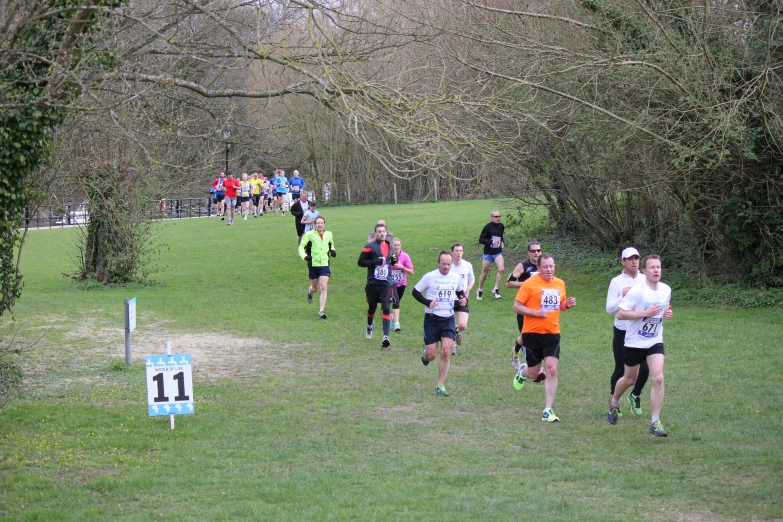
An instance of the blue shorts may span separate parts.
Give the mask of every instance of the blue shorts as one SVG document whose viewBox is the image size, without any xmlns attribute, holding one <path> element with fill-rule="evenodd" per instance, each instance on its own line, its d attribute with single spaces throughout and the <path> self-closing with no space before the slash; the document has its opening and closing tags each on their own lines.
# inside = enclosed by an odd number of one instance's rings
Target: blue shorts
<svg viewBox="0 0 783 522">
<path fill-rule="evenodd" d="M 330 266 L 322 266 L 318 267 L 309 267 L 309 276 L 311 280 L 315 280 L 322 276 L 330 277 L 331 273 L 330 272 Z"/>
<path fill-rule="evenodd" d="M 230 198 L 232 197 L 226 197 L 225 200 L 226 204 L 230 207 L 236 207 L 237 202 L 237 198 L 236 197 Z"/>
<path fill-rule="evenodd" d="M 502 257 L 503 253 L 498 253 L 500 254 L 485 254 L 482 256 L 483 260 L 490 262 L 495 262 L 495 261 L 497 257 Z"/>
<path fill-rule="evenodd" d="M 437 343 L 443 338 L 455 339 L 456 335 L 454 316 L 446 317 L 438 316 L 434 314 L 425 313 L 424 324 L 424 344 L 429 345 Z"/>
</svg>

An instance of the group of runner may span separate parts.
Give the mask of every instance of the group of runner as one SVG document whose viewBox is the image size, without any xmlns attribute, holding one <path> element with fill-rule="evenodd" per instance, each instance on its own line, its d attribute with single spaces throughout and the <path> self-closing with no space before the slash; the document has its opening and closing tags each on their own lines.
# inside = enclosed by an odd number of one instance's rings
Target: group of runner
<svg viewBox="0 0 783 522">
<path fill-rule="evenodd" d="M 641 393 L 648 376 L 652 377 L 650 434 L 661 437 L 669 435 L 660 421 L 664 394 L 663 373 L 664 361 L 663 320 L 673 317 L 670 302 L 671 288 L 661 281 L 661 262 L 659 256 L 649 255 L 640 260 L 638 249 L 629 246 L 621 254 L 622 273 L 612 280 L 607 297 L 606 311 L 615 314 L 613 345 L 615 368 L 610 380 L 610 396 L 607 420 L 614 425 L 622 415 L 620 400 L 627 390 L 634 387 L 627 397 L 632 413 L 642 416 Z M 506 281 L 506 288 L 517 288 L 513 305 L 519 333 L 512 352 L 511 365 L 515 373 L 512 383 L 515 390 L 522 390 L 527 379 L 544 383 L 545 400 L 541 418 L 545 423 L 560 421 L 553 409 L 558 386 L 558 369 L 561 336 L 560 313 L 576 307 L 576 298 L 567 296 L 565 281 L 555 276 L 555 261 L 553 255 L 543 252 L 539 242 L 532 241 L 527 244 L 528 259 L 519 262 Z M 436 358 L 440 343 L 440 356 L 436 394 L 448 397 L 445 382 L 456 345 L 461 344 L 469 313 L 468 297 L 474 282 L 471 264 L 463 260 L 464 246 L 455 243 L 450 250 L 439 252 L 437 269 L 426 273 L 413 288 L 412 297 L 425 306 L 424 341 L 421 359 L 425 367 Z M 385 221 L 377 223 L 373 238 L 362 250 L 357 264 L 367 268 L 366 298 L 368 304 L 366 338 L 372 339 L 377 305 L 381 303 L 383 318 L 383 348 L 390 346 L 389 333 L 393 318 L 389 313 L 389 302 L 398 304 L 407 284 L 403 277 L 413 274 L 413 264 L 401 264 L 401 241 L 398 248 L 388 242 Z M 481 275 L 476 295 L 479 300 L 483 297 L 482 286 L 493 262 L 498 269 L 493 294 L 494 299 L 501 299 L 499 287 L 504 270 L 504 229 L 499 210 L 490 212 L 491 221 L 481 232 L 478 242 L 484 246 Z M 394 320 L 395 329 L 399 329 L 398 310 Z M 399 274 L 396 281 L 392 275 L 395 271 Z"/>
<path fill-rule="evenodd" d="M 228 219 L 229 226 L 234 224 L 234 217 L 237 205 L 244 221 L 251 214 L 256 218 L 271 210 L 275 212 L 280 211 L 284 216 L 288 205 L 289 190 L 292 199 L 296 200 L 305 189 L 306 185 L 304 179 L 300 177 L 298 170 L 294 170 L 291 179 L 287 178 L 283 169 L 276 169 L 271 179 L 266 177 L 260 170 L 249 174 L 243 173 L 240 179 L 234 178 L 233 173 L 221 171 L 218 177 L 213 182 L 210 189 L 211 196 L 216 209 L 216 215 L 222 220 Z"/>
</svg>

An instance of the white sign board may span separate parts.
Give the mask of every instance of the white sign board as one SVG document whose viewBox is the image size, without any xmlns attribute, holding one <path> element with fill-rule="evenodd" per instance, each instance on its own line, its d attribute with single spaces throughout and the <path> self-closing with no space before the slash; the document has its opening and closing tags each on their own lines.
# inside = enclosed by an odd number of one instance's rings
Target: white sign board
<svg viewBox="0 0 783 522">
<path fill-rule="evenodd" d="M 146 365 L 148 412 L 150 416 L 189 414 L 194 414 L 194 404 L 192 380 L 191 354 L 172 354 L 170 355 L 156 355 L 146 356 Z"/>
<path fill-rule="evenodd" d="M 126 299 L 125 303 L 126 319 L 126 330 L 131 333 L 136 327 L 136 297 L 130 299 Z"/>
</svg>

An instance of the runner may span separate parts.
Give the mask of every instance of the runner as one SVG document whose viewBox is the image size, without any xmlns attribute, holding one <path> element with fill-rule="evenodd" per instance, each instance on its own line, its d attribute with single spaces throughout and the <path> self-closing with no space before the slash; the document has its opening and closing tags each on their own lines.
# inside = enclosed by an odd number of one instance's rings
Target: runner
<svg viewBox="0 0 783 522">
<path fill-rule="evenodd" d="M 238 202 L 240 205 L 241 213 L 245 222 L 248 216 L 252 191 L 252 186 L 249 181 L 247 173 L 242 174 L 238 196 Z"/>
<path fill-rule="evenodd" d="M 384 225 L 378 224 L 375 227 L 375 237 L 373 241 L 367 243 L 363 249 L 358 260 L 358 265 L 367 268 L 367 283 L 365 287 L 366 298 L 368 305 L 366 335 L 366 339 L 372 339 L 374 326 L 374 317 L 379 301 L 382 308 L 382 319 L 383 333 L 382 348 L 390 347 L 389 332 L 391 320 L 390 307 L 393 291 L 391 280 L 391 265 L 396 264 L 398 260 L 393 256 L 392 246 L 386 239 L 387 232 Z"/>
<path fill-rule="evenodd" d="M 273 204 L 273 187 L 270 179 L 263 175 L 263 179 L 264 183 L 263 185 L 264 195 L 264 212 L 267 213 L 271 211 Z"/>
<path fill-rule="evenodd" d="M 455 304 L 466 306 L 467 302 L 462 283 L 462 279 L 459 275 L 450 272 L 452 263 L 452 254 L 447 251 L 442 251 L 438 257 L 438 269 L 428 272 L 414 287 L 412 294 L 414 298 L 425 306 L 424 331 L 424 346 L 421 357 L 422 363 L 426 366 L 437 356 L 437 343 L 441 343 L 440 359 L 438 371 L 438 383 L 435 389 L 435 393 L 440 396 L 450 396 L 445 387 L 445 382 L 450 364 L 451 349 L 456 335 L 454 317 Z"/>
<path fill-rule="evenodd" d="M 560 312 L 572 308 L 576 305 L 576 298 L 566 296 L 566 286 L 563 280 L 554 276 L 555 264 L 552 254 L 543 253 L 539 260 L 539 273 L 531 277 L 520 286 L 514 304 L 514 311 L 525 316 L 522 332 L 523 345 L 526 355 L 526 361 L 522 362 L 513 382 L 515 389 L 521 390 L 524 385 L 526 378 L 538 376 L 542 360 L 546 366 L 547 378 L 544 382 L 545 394 L 545 407 L 542 414 L 542 421 L 549 422 L 559 421 L 552 408 L 556 395 L 558 383 L 558 365 L 560 350 L 560 327 L 559 320 Z"/>
<path fill-rule="evenodd" d="M 276 208 L 281 210 L 283 217 L 285 214 L 285 207 L 288 188 L 288 180 L 283 169 L 278 169 L 276 178 L 273 181 L 275 196 L 275 202 Z"/>
<path fill-rule="evenodd" d="M 517 264 L 512 273 L 507 280 L 506 285 L 507 288 L 519 288 L 521 284 L 532 276 L 538 273 L 538 262 L 542 251 L 540 243 L 535 241 L 530 241 L 527 246 L 528 252 L 528 259 Z M 520 332 L 515 342 L 512 358 L 511 365 L 514 371 L 518 371 L 520 366 L 519 353 L 522 347 L 522 332 L 524 320 L 524 316 L 520 314 L 516 314 L 517 322 L 517 331 Z M 538 383 L 546 379 L 546 374 L 543 368 L 533 382 Z"/>
<path fill-rule="evenodd" d="M 234 214 L 237 201 L 237 191 L 240 187 L 240 182 L 233 177 L 233 173 L 229 170 L 228 174 L 228 178 L 223 185 L 225 189 L 225 201 L 227 208 L 228 218 L 228 224 L 229 226 L 233 225 Z"/>
<path fill-rule="evenodd" d="M 463 245 L 459 243 L 455 243 L 451 248 L 453 262 L 451 268 L 451 272 L 460 276 L 465 294 L 467 300 L 475 282 L 475 278 L 473 268 L 471 263 L 463 259 L 464 251 Z M 456 318 L 457 318 L 455 342 L 452 346 L 451 355 L 457 355 L 457 350 L 456 346 L 463 344 L 463 332 L 466 330 L 469 317 L 470 308 L 468 303 L 464 307 L 458 304 L 455 305 Z"/>
<path fill-rule="evenodd" d="M 317 205 L 315 201 L 310 201 L 308 204 L 309 209 L 305 211 L 301 220 L 301 221 L 305 226 L 305 234 L 314 228 L 314 223 L 316 219 L 320 214 L 316 209 Z"/>
<path fill-rule="evenodd" d="M 212 187 L 215 191 L 214 193 L 216 204 L 216 210 L 218 214 L 221 218 L 221 220 L 225 220 L 225 193 L 224 184 L 226 175 L 224 171 L 221 171 L 218 178 L 213 182 Z"/>
<path fill-rule="evenodd" d="M 261 201 L 263 184 L 263 180 L 262 180 L 259 172 L 254 172 L 250 180 L 252 188 L 252 210 L 253 214 L 256 219 L 259 215 L 263 215 L 263 202 Z"/>
<path fill-rule="evenodd" d="M 410 257 L 406 252 L 402 251 L 402 244 L 400 238 L 396 238 L 392 241 L 393 253 L 398 262 L 392 266 L 392 281 L 394 285 L 394 291 L 392 305 L 392 310 L 394 317 L 394 331 L 401 331 L 400 322 L 400 302 L 404 294 L 407 284 L 407 275 L 414 275 L 414 268 Z"/>
<path fill-rule="evenodd" d="M 325 231 L 325 218 L 319 216 L 315 221 L 315 227 L 312 231 L 305 233 L 299 247 L 299 256 L 308 262 L 309 275 L 311 284 L 307 291 L 307 300 L 310 305 L 313 301 L 313 294 L 320 290 L 320 309 L 317 317 L 326 320 L 325 307 L 327 299 L 327 288 L 330 275 L 329 257 L 336 257 L 336 252 L 331 231 Z"/>
<path fill-rule="evenodd" d="M 306 186 L 304 179 L 300 177 L 300 174 L 298 170 L 293 170 L 292 177 L 289 181 L 289 186 L 291 191 L 291 195 L 292 201 L 299 199 L 300 193 L 304 191 Z"/>
<path fill-rule="evenodd" d="M 608 314 L 616 314 L 619 310 L 619 305 L 623 298 L 633 286 L 645 281 L 645 276 L 639 272 L 639 252 L 633 247 L 628 247 L 622 251 L 621 260 L 624 269 L 619 275 L 612 279 L 608 290 L 606 302 L 606 310 Z M 614 394 L 616 383 L 624 375 L 624 348 L 625 338 L 628 321 L 621 320 L 616 316 L 614 321 L 612 346 L 615 365 L 614 371 L 610 379 L 610 396 Z M 628 397 L 633 413 L 638 416 L 642 414 L 640 399 L 641 392 L 649 377 L 649 369 L 646 359 L 640 363 L 639 374 L 633 389 Z M 618 415 L 622 417 L 622 412 L 618 407 Z"/>
<path fill-rule="evenodd" d="M 505 269 L 502 251 L 505 247 L 503 238 L 504 234 L 504 226 L 500 221 L 501 213 L 497 210 L 493 210 L 490 214 L 492 221 L 484 226 L 479 238 L 479 243 L 484 245 L 484 251 L 482 263 L 482 272 L 479 279 L 479 283 L 477 293 L 477 300 L 483 299 L 483 285 L 488 275 L 490 264 L 494 262 L 497 267 L 496 281 L 493 290 L 493 297 L 500 300 L 499 287 Z"/>
<path fill-rule="evenodd" d="M 620 404 L 619 400 L 627 389 L 634 385 L 638 375 L 640 363 L 646 359 L 652 381 L 652 389 L 650 399 L 652 414 L 649 433 L 661 437 L 669 436 L 660 421 L 660 414 L 664 398 L 664 362 L 663 319 L 671 319 L 673 315 L 670 304 L 671 288 L 664 283 L 660 282 L 662 271 L 660 256 L 648 255 L 642 261 L 645 281 L 631 288 L 620 303 L 617 318 L 628 321 L 624 345 L 624 375 L 616 382 L 614 394 L 610 399 L 607 421 L 614 425 L 618 422 Z"/>
<path fill-rule="evenodd" d="M 387 229 L 386 240 L 391 244 L 395 237 L 393 233 Z M 375 233 L 374 231 L 368 235 L 368 242 L 374 241 L 375 237 Z M 386 221 L 382 219 L 375 224 L 380 225 L 387 227 Z"/>
<path fill-rule="evenodd" d="M 294 218 L 297 236 L 297 241 L 299 245 L 301 243 L 301 239 L 305 232 L 305 226 L 302 222 L 302 218 L 305 212 L 308 208 L 307 198 L 306 193 L 302 192 L 299 198 L 291 207 L 291 214 Z"/>
</svg>

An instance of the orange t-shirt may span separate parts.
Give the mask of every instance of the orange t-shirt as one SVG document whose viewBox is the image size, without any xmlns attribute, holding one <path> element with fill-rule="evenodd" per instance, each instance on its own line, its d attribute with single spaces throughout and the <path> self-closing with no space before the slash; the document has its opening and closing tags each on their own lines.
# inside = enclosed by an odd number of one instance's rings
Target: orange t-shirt
<svg viewBox="0 0 783 522">
<path fill-rule="evenodd" d="M 549 312 L 546 317 L 540 317 L 525 315 L 522 333 L 560 334 L 559 316 L 561 303 L 566 301 L 566 286 L 562 279 L 554 277 L 549 281 L 544 280 L 540 274 L 536 274 L 525 281 L 519 288 L 515 299 L 525 306 L 534 310 L 548 309 Z"/>
</svg>

